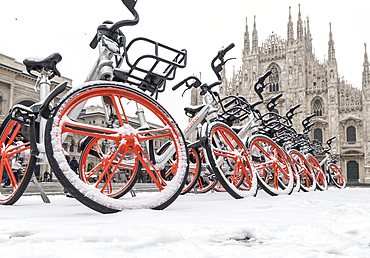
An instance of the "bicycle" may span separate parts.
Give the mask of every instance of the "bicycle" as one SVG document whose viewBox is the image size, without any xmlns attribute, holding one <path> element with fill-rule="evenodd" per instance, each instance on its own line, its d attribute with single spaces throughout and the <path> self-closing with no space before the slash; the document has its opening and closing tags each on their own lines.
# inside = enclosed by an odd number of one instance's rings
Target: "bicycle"
<svg viewBox="0 0 370 258">
<path fill-rule="evenodd" d="M 247 120 L 242 126 L 234 129 L 237 133 L 239 137 L 245 141 L 252 156 L 252 161 L 256 167 L 258 184 L 265 192 L 273 196 L 281 194 L 290 194 L 293 190 L 293 182 L 292 178 L 294 177 L 293 171 L 289 162 L 289 158 L 285 151 L 268 136 L 261 131 L 261 128 L 258 122 L 261 121 L 262 117 L 261 113 L 256 107 L 264 102 L 261 94 L 264 88 L 269 85 L 264 83 L 264 80 L 272 73 L 269 71 L 261 76 L 255 84 L 254 89 L 261 100 L 251 104 L 242 96 L 240 96 L 236 99 L 229 101 L 230 104 L 237 102 L 239 106 L 244 107 L 243 109 L 249 111 L 237 117 L 240 122 Z"/>
<path fill-rule="evenodd" d="M 126 209 L 146 208 L 163 209 L 170 205 L 179 195 L 184 184 L 188 168 L 188 158 L 187 149 L 183 135 L 172 116 L 155 100 L 159 93 L 164 91 L 167 80 L 172 80 L 175 76 L 176 69 L 186 67 L 186 50 L 177 50 L 145 38 L 136 38 L 126 45 L 126 37 L 119 28 L 136 25 L 140 20 L 135 7 L 137 0 L 121 0 L 134 17 L 132 20 L 123 20 L 115 23 L 107 21 L 100 25 L 90 47 L 99 49 L 99 56 L 90 73 L 87 82 L 79 86 L 74 87 L 52 107 L 51 102 L 66 89 L 68 83 L 62 83 L 47 95 L 46 99 L 30 107 L 20 105 L 14 106 L 2 126 L 0 143 L 3 147 L 2 156 L 7 161 L 14 135 L 24 126 L 29 126 L 31 134 L 30 142 L 19 151 L 30 151 L 24 178 L 18 183 L 13 180 L 13 194 L 7 197 L 1 196 L 2 204 L 12 204 L 21 196 L 28 183 L 37 159 L 51 166 L 59 181 L 79 202 L 96 211 L 103 213 L 111 213 Z M 61 60 L 58 53 L 47 58 L 41 60 L 29 59 L 24 62 L 29 73 L 37 72 L 42 83 L 50 86 L 50 78 L 60 74 L 55 65 Z M 82 152 L 80 175 L 76 175 L 68 165 L 68 154 L 63 147 L 63 143 L 74 137 L 81 140 Z M 102 106 L 106 119 L 105 123 L 100 125 L 84 123 L 82 110 L 85 104 L 103 102 Z M 134 197 L 126 194 L 135 184 L 139 171 L 145 171 L 153 181 L 154 193 L 136 192 Z M 139 56 L 133 63 L 128 54 L 136 45 L 147 44 L 154 48 L 154 53 Z M 178 157 L 173 167 L 173 177 L 165 179 L 161 176 L 166 168 L 165 164 L 174 153 Z M 154 151 L 156 143 L 171 141 L 173 146 L 172 153 L 166 152 L 160 155 Z M 122 172 L 130 174 L 130 180 L 123 181 L 116 189 L 114 184 L 115 176 Z M 89 162 L 90 157 L 100 159 L 100 163 L 91 170 L 83 162 Z M 37 128 L 44 133 L 44 142 L 37 142 L 36 132 Z M 120 70 L 125 60 L 129 70 Z M 90 185 L 89 181 L 95 175 L 98 180 Z M 151 67 L 147 68 L 145 64 L 149 59 Z M 158 54 L 163 52 L 169 56 L 162 57 Z M 134 120 L 129 116 L 135 114 Z M 5 170 L 11 175 L 12 171 Z M 4 170 L 1 166 L 0 174 Z M 144 92 L 149 92 L 151 96 Z"/>
<path fill-rule="evenodd" d="M 304 128 L 303 133 L 298 135 L 295 138 L 295 148 L 299 150 L 304 154 L 306 159 L 308 162 L 315 177 L 316 187 L 315 189 L 322 191 L 327 190 L 328 186 L 326 177 L 315 156 L 319 154 L 318 150 L 314 144 L 312 143 L 316 141 L 311 141 L 308 135 L 308 133 L 311 129 L 314 124 L 309 121 L 316 114 L 311 114 L 306 117 L 302 122 Z"/>
<path fill-rule="evenodd" d="M 316 189 L 316 180 L 310 164 L 305 157 L 304 154 L 299 151 L 299 142 L 301 137 L 293 127 L 292 117 L 296 114 L 295 110 L 301 106 L 299 105 L 292 107 L 286 112 L 285 117 L 273 111 L 277 105 L 276 102 L 282 95 L 281 93 L 270 99 L 267 105 L 268 113 L 264 114 L 261 119 L 264 133 L 271 137 L 286 151 L 290 162 L 294 171 L 295 183 L 295 189 L 307 192 L 312 191 Z"/>
<path fill-rule="evenodd" d="M 315 152 L 320 154 L 324 153 L 325 154 L 325 158 L 319 163 L 320 168 L 323 168 L 323 170 L 326 176 L 327 184 L 327 185 L 331 184 L 335 186 L 340 189 L 342 189 L 346 187 L 346 181 L 344 176 L 342 172 L 336 164 L 340 159 L 340 155 L 332 155 L 331 152 L 330 153 L 332 141 L 337 137 L 333 136 L 327 140 L 327 143 L 328 147 L 329 148 L 323 149 L 321 144 L 318 140 L 314 140 L 311 142 L 311 146 L 314 146 Z"/>
<path fill-rule="evenodd" d="M 201 148 L 204 156 L 205 166 L 205 170 L 201 171 L 201 177 L 193 176 L 193 184 L 198 183 L 198 188 L 204 181 L 208 187 L 201 187 L 203 192 L 211 190 L 219 182 L 226 191 L 232 196 L 237 199 L 249 196 L 255 196 L 257 191 L 257 184 L 254 165 L 253 166 L 249 152 L 241 140 L 237 135 L 227 124 L 220 120 L 217 105 L 222 107 L 222 102 L 217 92 L 211 89 L 223 82 L 220 73 L 224 64 L 230 59 L 224 60 L 225 54 L 235 46 L 231 44 L 224 49 L 219 51 L 213 59 L 211 63 L 211 67 L 218 80 L 209 85 L 200 81 L 197 77 L 193 76 L 188 77 L 172 87 L 174 91 L 183 85 L 187 86 L 184 92 L 192 88 L 201 88 L 200 95 L 202 95 L 204 100 L 204 104 L 197 107 L 191 107 L 185 108 L 185 113 L 192 119 L 187 127 L 183 132 L 187 140 L 193 132 L 197 131 L 199 138 L 196 142 L 189 144 L 187 148 Z M 239 187 L 245 181 L 246 187 L 243 191 Z M 204 173 L 209 174 L 204 178 Z M 213 177 L 215 175 L 217 182 Z"/>
</svg>

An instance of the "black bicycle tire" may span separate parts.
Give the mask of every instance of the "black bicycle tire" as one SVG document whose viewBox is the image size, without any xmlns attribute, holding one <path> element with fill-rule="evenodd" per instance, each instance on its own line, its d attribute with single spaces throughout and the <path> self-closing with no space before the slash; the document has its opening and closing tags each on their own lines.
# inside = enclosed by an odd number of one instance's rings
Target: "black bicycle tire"
<svg viewBox="0 0 370 258">
<path fill-rule="evenodd" d="M 334 185 L 335 186 L 340 189 L 345 189 L 347 184 L 342 172 L 336 164 L 332 163 L 330 163 L 329 166 L 329 174 L 328 172 L 330 179 L 330 180 Z M 333 178 L 331 172 L 330 173 L 331 166 L 335 166 L 339 171 L 342 175 L 344 183 L 343 185 L 339 185 Z"/>
<path fill-rule="evenodd" d="M 30 181 L 36 165 L 36 158 L 34 155 L 30 155 L 26 171 L 25 171 L 23 176 L 14 194 L 14 191 L 12 195 L 10 198 L 6 198 L 6 200 L 2 200 L 2 197 L 0 197 L 0 204 L 5 205 L 12 205 L 18 201 L 25 191 Z M 0 128 L 0 137 L 2 138 L 4 132 L 11 121 L 12 121 L 10 115 L 8 115 L 4 120 Z M 0 182 L 1 184 L 1 180 L 0 178 Z M 3 173 L 5 172 L 4 170 Z"/>
<path fill-rule="evenodd" d="M 325 182 L 323 183 L 325 184 L 324 186 L 320 185 L 320 184 L 317 180 L 317 178 L 321 175 L 317 175 L 315 178 L 316 180 L 316 190 L 323 191 L 324 191 L 328 189 L 328 183 L 327 178 L 324 171 L 323 170 L 319 164 L 319 163 L 315 157 L 310 153 L 309 152 L 306 156 L 306 158 L 310 164 L 310 159 L 311 159 L 319 166 L 317 166 L 321 171 L 322 177 L 323 178 Z"/>
<path fill-rule="evenodd" d="M 218 180 L 224 188 L 230 195 L 236 199 L 240 199 L 249 196 L 256 196 L 257 186 L 257 180 L 255 175 L 255 171 L 252 161 L 251 163 L 249 152 L 247 148 L 244 144 L 242 140 L 235 132 L 235 131 L 225 124 L 220 122 L 213 122 L 207 126 L 205 134 L 208 140 L 208 141 L 205 145 L 206 154 L 206 158 L 211 167 L 215 174 Z M 252 172 L 252 177 L 253 183 L 251 191 L 244 191 L 236 187 L 240 186 L 243 182 L 243 177 L 240 181 L 240 184 L 236 186 L 231 183 L 225 176 L 224 174 L 216 163 L 216 158 L 212 149 L 212 142 L 211 135 L 213 134 L 213 130 L 219 127 L 223 127 L 225 131 L 232 135 L 236 138 L 238 142 L 245 150 L 248 155 L 248 160 L 246 160 Z"/>
<path fill-rule="evenodd" d="M 193 150 L 192 155 L 196 154 L 195 155 L 195 158 L 197 166 L 197 168 L 194 175 L 193 179 L 192 179 L 190 184 L 185 187 L 184 185 L 184 187 L 182 191 L 181 190 L 181 195 L 184 195 L 188 193 L 193 189 L 196 184 L 198 179 L 199 179 L 201 168 L 201 164 L 199 152 L 194 148 L 190 148 L 189 151 Z M 191 158 L 189 155 L 189 163 Z M 190 173 L 188 170 L 188 174 Z M 190 167 L 190 162 L 189 165 Z"/>
<path fill-rule="evenodd" d="M 258 185 L 267 193 L 272 196 L 276 196 L 280 194 L 291 194 L 293 189 L 293 181 L 295 180 L 290 179 L 288 185 L 289 186 L 284 189 L 276 189 L 272 188 L 263 180 L 258 172 L 255 174 L 257 175 Z M 251 151 L 252 145 L 252 143 L 258 139 L 263 139 L 263 140 L 271 142 L 275 147 L 277 149 L 281 152 L 283 156 L 286 160 L 286 164 L 285 164 L 288 169 L 288 173 L 290 174 L 290 178 L 293 178 L 293 172 L 289 162 L 287 156 L 286 152 L 277 144 L 269 137 L 268 137 L 264 135 L 256 134 L 248 139 L 248 147 L 249 151 Z M 278 184 L 281 187 L 280 181 Z"/>
<path fill-rule="evenodd" d="M 149 208 L 157 210 L 161 210 L 169 206 L 180 194 L 185 181 L 185 176 L 188 170 L 187 161 L 188 160 L 185 141 L 182 133 L 176 122 L 168 112 L 156 101 L 143 92 L 135 89 L 122 83 L 114 82 L 98 82 L 100 81 L 87 83 L 75 89 L 73 89 L 68 93 L 57 103 L 48 119 L 45 132 L 45 143 L 47 155 L 50 164 L 54 170 L 58 179 L 67 190 L 71 194 L 80 202 L 86 206 L 100 213 L 114 213 L 124 209 L 132 209 L 136 206 L 127 206 L 124 204 L 109 201 L 108 199 L 113 199 L 105 196 L 99 195 L 97 200 L 95 196 L 86 196 L 86 189 L 81 189 L 85 186 L 77 182 L 71 183 L 60 167 L 60 165 L 54 156 L 59 154 L 59 158 L 61 158 L 61 146 L 57 146 L 62 141 L 53 135 L 57 129 L 53 131 L 54 123 L 54 119 L 58 122 L 57 116 L 60 111 L 67 102 L 72 101 L 75 97 L 84 92 L 91 90 L 97 90 L 114 89 L 118 91 L 127 92 L 133 96 L 146 100 L 146 103 L 151 103 L 153 108 L 160 110 L 169 120 L 178 136 L 179 146 L 177 147 L 181 148 L 182 156 L 181 173 L 178 173 L 178 185 L 167 195 L 165 200 L 161 200 L 155 203 L 146 205 L 145 207 L 141 206 L 137 208 Z M 53 144 L 57 144 L 54 149 Z M 119 201 L 119 199 L 114 199 L 115 200 Z"/>
<path fill-rule="evenodd" d="M 308 167 L 307 166 L 307 165 L 310 166 L 310 165 L 303 154 L 300 151 L 296 150 L 292 150 L 288 152 L 289 156 L 293 155 L 293 153 L 294 153 L 302 158 L 305 163 L 304 165 L 308 168 L 308 169 L 310 173 L 313 177 L 312 186 L 310 187 L 306 187 L 305 185 L 301 184 L 300 187 L 303 192 L 307 192 L 314 191 L 316 188 L 316 183 L 315 179 L 314 174 L 310 167 Z"/>
</svg>

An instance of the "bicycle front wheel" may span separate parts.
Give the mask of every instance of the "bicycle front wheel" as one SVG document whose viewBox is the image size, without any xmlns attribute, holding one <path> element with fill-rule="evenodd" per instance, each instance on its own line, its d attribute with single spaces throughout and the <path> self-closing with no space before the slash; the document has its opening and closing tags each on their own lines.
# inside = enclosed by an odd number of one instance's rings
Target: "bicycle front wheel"
<svg viewBox="0 0 370 258">
<path fill-rule="evenodd" d="M 206 134 L 208 141 L 206 145 L 206 157 L 207 163 L 211 165 L 213 171 L 221 184 L 226 191 L 235 198 L 239 199 L 248 196 L 255 196 L 257 191 L 257 184 L 256 171 L 250 157 L 249 152 L 238 135 L 227 125 L 219 122 L 215 122 L 208 125 Z M 242 189 L 239 188 L 244 181 L 248 185 Z"/>
<path fill-rule="evenodd" d="M 307 160 L 310 164 L 311 168 L 314 173 L 316 181 L 316 189 L 323 191 L 328 189 L 328 183 L 326 177 L 322 168 L 316 158 L 311 154 L 307 154 L 306 158 Z"/>
<path fill-rule="evenodd" d="M 287 157 L 285 151 L 276 144 L 269 137 L 262 135 L 253 135 L 249 140 L 249 147 L 253 162 L 257 170 L 257 177 L 259 186 L 267 193 L 273 196 L 281 194 L 292 194 L 294 178 L 293 177 L 293 172 Z"/>
<path fill-rule="evenodd" d="M 312 170 L 310 165 L 306 159 L 303 154 L 296 150 L 292 150 L 288 152 L 297 170 L 299 176 L 300 184 L 300 188 L 305 192 L 314 191 L 316 188 L 316 181 L 315 176 Z"/>
<path fill-rule="evenodd" d="M 56 105 L 47 122 L 45 133 L 45 142 L 48 159 L 62 185 L 79 201 L 90 208 L 102 213 L 111 213 L 126 209 L 137 209 L 141 208 L 164 209 L 178 197 L 185 183 L 185 177 L 188 171 L 188 157 L 186 144 L 180 129 L 168 112 L 158 103 L 146 94 L 121 83 L 113 82 L 90 82 L 70 91 Z M 94 168 L 88 176 L 95 175 L 94 183 L 88 183 L 81 179 L 70 167 L 67 161 L 68 144 L 77 139 L 79 140 L 87 136 L 94 140 L 89 144 L 83 156 L 98 156 L 97 160 L 92 159 L 84 162 Z M 140 174 L 131 194 L 125 194 L 118 199 L 108 197 L 110 193 L 114 193 L 114 184 L 121 179 L 120 174 L 129 172 L 130 178 L 135 177 L 135 172 Z M 167 161 L 173 156 L 177 157 L 169 168 L 173 176 L 169 178 L 164 178 Z M 156 149 L 169 140 L 172 147 L 160 155 L 156 153 Z M 105 119 L 95 120 L 89 118 L 92 113 Z M 97 153 L 98 149 L 105 150 Z M 99 105 L 103 99 L 103 105 Z M 73 151 L 70 155 L 76 155 Z"/>
<path fill-rule="evenodd" d="M 332 163 L 332 164 L 329 165 L 329 175 L 331 182 L 333 182 L 334 185 L 339 188 L 342 189 L 346 187 L 346 181 L 341 171 L 336 165 Z"/>
<path fill-rule="evenodd" d="M 36 157 L 30 154 L 30 142 L 16 141 L 17 136 L 22 130 L 23 126 L 19 123 L 10 119 L 9 114 L 5 119 L 0 128 L 0 153 L 1 157 L 0 164 L 0 204 L 5 205 L 12 205 L 22 196 L 28 185 L 36 164 Z"/>
</svg>

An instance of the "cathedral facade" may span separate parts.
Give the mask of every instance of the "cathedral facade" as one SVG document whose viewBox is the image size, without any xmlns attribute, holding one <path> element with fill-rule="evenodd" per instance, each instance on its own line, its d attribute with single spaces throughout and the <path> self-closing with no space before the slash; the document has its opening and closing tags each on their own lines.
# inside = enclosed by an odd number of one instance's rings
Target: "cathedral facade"
<svg viewBox="0 0 370 258">
<path fill-rule="evenodd" d="M 309 19 L 303 22 L 299 8 L 297 24 L 295 30 L 292 19 L 290 7 L 287 28 L 287 38 L 284 39 L 273 33 L 260 45 L 259 41 L 255 16 L 251 38 L 249 32 L 248 24 L 246 24 L 244 36 L 244 45 L 241 69 L 233 72 L 233 77 L 228 80 L 223 70 L 223 84 L 219 87 L 220 96 L 235 95 L 243 95 L 252 103 L 259 99 L 252 87 L 260 76 L 271 70 L 273 74 L 265 81 L 272 83 L 264 91 L 263 96 L 266 103 L 280 92 L 284 95 L 279 100 L 277 109 L 280 114 L 285 114 L 289 108 L 297 104 L 301 105 L 299 109 L 300 113 L 295 116 L 293 123 L 298 132 L 302 131 L 301 121 L 309 114 L 315 113 L 315 117 L 311 121 L 316 123 L 309 134 L 311 139 L 316 138 L 326 147 L 326 141 L 333 136 L 337 136 L 332 146 L 332 154 L 340 154 L 342 158 L 339 165 L 349 183 L 370 183 L 370 120 L 368 116 L 370 109 L 370 76 L 369 65 L 365 43 L 362 84 L 362 89 L 357 89 L 342 79 L 338 73 L 333 37 L 330 23 L 329 30 L 328 53 L 327 61 L 321 62 L 315 57 L 313 50 Z M 192 104 L 199 104 L 199 98 L 192 94 Z M 265 105 L 260 105 L 261 113 L 266 112 Z"/>
</svg>

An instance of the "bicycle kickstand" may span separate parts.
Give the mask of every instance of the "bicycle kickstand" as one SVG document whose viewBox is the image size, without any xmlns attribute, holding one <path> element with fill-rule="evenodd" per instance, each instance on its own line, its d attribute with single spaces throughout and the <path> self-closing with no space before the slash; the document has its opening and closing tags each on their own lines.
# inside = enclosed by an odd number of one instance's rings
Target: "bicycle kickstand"
<svg viewBox="0 0 370 258">
<path fill-rule="evenodd" d="M 40 191 L 41 197 L 44 203 L 50 203 L 50 201 L 46 194 L 37 180 L 34 173 L 32 175 L 31 181 L 32 179 L 32 181 L 38 189 Z"/>
</svg>

